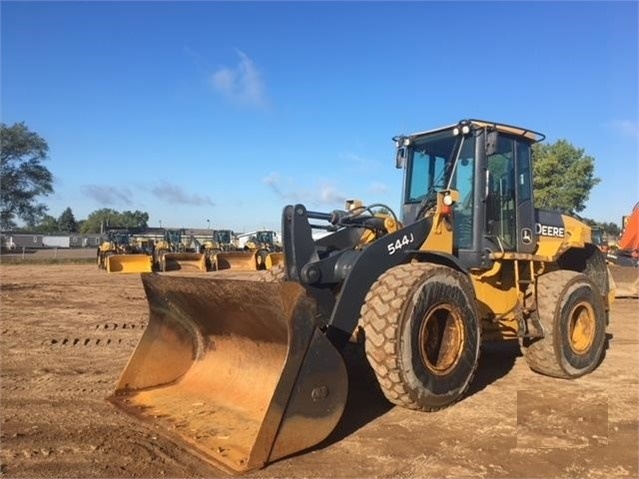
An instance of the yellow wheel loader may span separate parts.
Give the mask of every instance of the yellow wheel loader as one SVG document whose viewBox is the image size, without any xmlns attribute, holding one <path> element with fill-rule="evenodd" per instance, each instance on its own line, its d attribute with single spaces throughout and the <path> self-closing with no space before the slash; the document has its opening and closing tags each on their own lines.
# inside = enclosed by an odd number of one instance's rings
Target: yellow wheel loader
<svg viewBox="0 0 639 479">
<path fill-rule="evenodd" d="M 227 269 L 225 261 L 220 261 L 221 265 L 218 265 L 218 257 L 221 253 L 225 255 L 229 253 L 237 250 L 237 246 L 234 241 L 234 233 L 230 230 L 215 230 L 213 233 L 213 240 L 207 243 L 204 250 L 210 270 Z M 220 259 L 224 259 L 223 255 Z"/>
<path fill-rule="evenodd" d="M 275 232 L 267 230 L 262 230 L 246 234 L 240 240 L 237 250 L 225 252 L 217 255 L 216 260 L 216 269 L 221 270 L 225 269 L 251 271 L 269 269 L 275 266 L 283 263 L 283 254 L 275 239 Z"/>
<path fill-rule="evenodd" d="M 533 208 L 531 145 L 545 136 L 527 129 L 479 120 L 465 120 L 451 126 L 395 138 L 397 145 L 396 165 L 404 171 L 401 219 L 385 205 L 357 206 L 325 213 L 310 211 L 301 204 L 285 206 L 282 219 L 284 266 L 264 273 L 271 281 L 141 275 L 150 308 L 150 322 L 110 398 L 116 406 L 147 422 L 200 457 L 221 468 L 242 473 L 310 448 L 326 438 L 340 420 L 347 398 L 347 372 L 341 352 L 350 339 L 359 338 L 386 398 L 394 404 L 418 411 L 436 411 L 460 401 L 473 379 L 482 341 L 517 340 L 532 371 L 563 379 L 577 378 L 594 370 L 603 358 L 610 302 L 614 300 L 604 256 L 592 242 L 590 227 L 569 216 Z M 322 228 L 331 233 L 314 241 L 313 228 Z M 374 214 L 381 207 L 389 212 L 385 215 Z"/>
<path fill-rule="evenodd" d="M 152 272 L 153 263 L 152 256 L 145 253 L 141 245 L 134 241 L 131 234 L 128 230 L 109 230 L 97 250 L 97 257 L 98 267 L 105 270 L 110 273 L 135 273 Z"/>
<path fill-rule="evenodd" d="M 183 231 L 178 229 L 168 229 L 165 230 L 163 239 L 157 242 L 155 246 L 154 256 L 157 269 L 164 272 L 178 270 L 202 271 L 207 272 L 206 255 L 200 252 L 187 251 L 186 247 L 182 241 L 182 237 Z"/>
</svg>

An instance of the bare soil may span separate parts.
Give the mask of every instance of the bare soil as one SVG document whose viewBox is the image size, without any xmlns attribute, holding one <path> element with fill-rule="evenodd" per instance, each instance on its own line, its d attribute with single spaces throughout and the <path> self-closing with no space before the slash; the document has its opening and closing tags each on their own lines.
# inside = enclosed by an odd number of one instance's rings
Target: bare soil
<svg viewBox="0 0 639 479">
<path fill-rule="evenodd" d="M 477 375 L 467 396 L 451 408 L 435 413 L 422 413 L 391 406 L 378 391 L 373 377 L 357 350 L 349 349 L 346 355 L 350 378 L 349 400 L 342 420 L 326 441 L 309 451 L 279 461 L 247 477 L 624 477 L 638 477 L 639 300 L 622 298 L 613 304 L 609 332 L 609 348 L 601 367 L 583 378 L 567 381 L 543 376 L 530 371 L 515 344 L 484 345 Z M 147 305 L 139 275 L 107 274 L 93 265 L 27 265 L 3 265 L 0 270 L 1 334 L 0 476 L 9 477 L 223 477 L 227 476 L 113 407 L 105 398 L 111 393 L 147 322 Z"/>
</svg>

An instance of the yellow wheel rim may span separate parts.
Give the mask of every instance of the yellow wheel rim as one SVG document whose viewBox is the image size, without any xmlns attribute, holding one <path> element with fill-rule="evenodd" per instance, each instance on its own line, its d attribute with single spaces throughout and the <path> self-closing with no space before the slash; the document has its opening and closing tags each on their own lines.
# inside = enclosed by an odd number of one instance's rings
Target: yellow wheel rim
<svg viewBox="0 0 639 479">
<path fill-rule="evenodd" d="M 420 326 L 419 338 L 420 354 L 424 366 L 433 374 L 441 376 L 450 372 L 458 364 L 463 348 L 465 332 L 461 314 L 457 307 L 447 304 L 441 304 L 433 307 L 427 311 Z"/>
<path fill-rule="evenodd" d="M 569 327 L 568 331 L 570 348 L 577 354 L 582 354 L 588 350 L 593 343 L 596 331 L 596 324 L 594 311 L 591 304 L 587 302 L 579 302 L 571 311 L 569 319 Z"/>
</svg>

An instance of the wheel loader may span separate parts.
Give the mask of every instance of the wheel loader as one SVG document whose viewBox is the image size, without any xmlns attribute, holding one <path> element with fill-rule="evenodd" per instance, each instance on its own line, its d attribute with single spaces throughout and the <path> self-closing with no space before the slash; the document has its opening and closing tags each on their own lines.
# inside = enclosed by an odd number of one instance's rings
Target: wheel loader
<svg viewBox="0 0 639 479">
<path fill-rule="evenodd" d="M 157 269 L 161 271 L 187 270 L 196 271 L 207 271 L 206 260 L 205 254 L 195 251 L 188 251 L 182 240 L 183 230 L 177 229 L 166 229 L 162 240 L 158 241 L 155 245 L 154 256 Z"/>
<path fill-rule="evenodd" d="M 222 269 L 218 267 L 218 254 L 223 253 L 232 252 L 237 250 L 237 246 L 234 241 L 235 236 L 232 230 L 214 230 L 212 237 L 212 241 L 207 242 L 202 251 L 206 256 L 208 265 L 210 270 L 215 270 Z"/>
<path fill-rule="evenodd" d="M 97 261 L 99 269 L 104 269 L 110 273 L 134 273 L 151 272 L 153 265 L 152 257 L 146 253 L 141 245 L 134 241 L 131 232 L 125 229 L 115 229 L 106 231 L 106 235 L 97 249 Z"/>
<path fill-rule="evenodd" d="M 275 239 L 276 235 L 274 231 L 266 230 L 261 230 L 239 235 L 237 249 L 233 251 L 224 252 L 217 255 L 216 260 L 216 270 L 223 270 L 228 269 L 235 270 L 246 270 L 251 271 L 269 269 L 283 262 L 283 254 Z"/>
<path fill-rule="evenodd" d="M 348 341 L 360 341 L 385 397 L 393 404 L 418 411 L 435 411 L 452 405 L 464 396 L 476 372 L 482 341 L 518 341 L 531 370 L 560 379 L 575 379 L 594 370 L 603 357 L 610 304 L 614 297 L 604 256 L 592 242 L 590 227 L 570 216 L 533 208 L 531 146 L 545 136 L 525 128 L 479 120 L 467 120 L 445 127 L 396 138 L 396 166 L 405 172 L 400 215 L 386 205 L 350 203 L 347 209 L 316 213 L 299 204 L 285 206 L 282 217 L 284 264 L 257 280 L 141 275 L 150 308 L 150 322 L 109 400 L 215 466 L 237 473 L 258 469 L 274 461 L 313 447 L 329 435 L 340 419 L 347 399 L 347 371 L 342 354 Z M 313 241 L 314 228 L 330 233 Z"/>
</svg>

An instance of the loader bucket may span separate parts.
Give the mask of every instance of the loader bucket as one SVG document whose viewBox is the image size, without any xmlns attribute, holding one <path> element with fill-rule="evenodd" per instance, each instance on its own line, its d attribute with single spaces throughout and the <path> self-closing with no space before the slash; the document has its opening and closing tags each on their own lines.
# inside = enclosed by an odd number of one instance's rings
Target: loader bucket
<svg viewBox="0 0 639 479">
<path fill-rule="evenodd" d="M 623 297 L 635 298 L 639 298 L 639 268 L 628 266 L 621 266 L 609 264 L 608 267 L 614 282 L 615 298 L 625 298 Z"/>
<path fill-rule="evenodd" d="M 256 252 L 244 251 L 231 251 L 225 252 L 218 253 L 215 257 L 215 265 L 217 270 L 223 270 L 227 269 L 247 271 L 254 271 L 258 269 L 257 258 Z"/>
<path fill-rule="evenodd" d="M 143 274 L 142 278 L 150 308 L 149 323 L 129 361 L 110 400 L 115 405 L 138 419 L 152 424 L 154 428 L 201 458 L 220 468 L 238 473 L 260 468 L 277 459 L 311 447 L 326 438 L 340 420 L 347 398 L 347 373 L 342 357 L 315 324 L 315 304 L 300 285 L 293 282 L 273 283 L 204 277 Z"/>
<path fill-rule="evenodd" d="M 111 255 L 106 258 L 106 268 L 108 273 L 135 273 L 152 272 L 152 268 L 153 264 L 151 256 L 144 254 L 120 254 L 118 255 Z"/>
<path fill-rule="evenodd" d="M 173 252 L 171 253 L 165 253 L 162 258 L 160 267 L 162 271 L 189 270 L 207 271 L 206 262 L 206 257 L 203 253 L 177 252 Z"/>
<path fill-rule="evenodd" d="M 265 269 L 270 269 L 276 266 L 280 265 L 284 263 L 284 254 L 281 252 L 273 252 L 268 254 L 265 261 Z"/>
</svg>

